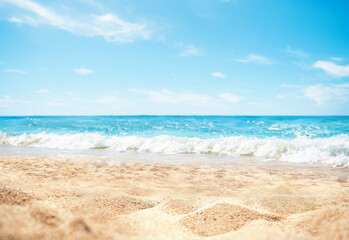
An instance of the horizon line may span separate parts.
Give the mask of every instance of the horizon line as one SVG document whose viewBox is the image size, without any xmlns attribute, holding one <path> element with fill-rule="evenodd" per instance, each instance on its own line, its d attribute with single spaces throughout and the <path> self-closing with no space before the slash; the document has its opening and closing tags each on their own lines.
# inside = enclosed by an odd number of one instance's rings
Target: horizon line
<svg viewBox="0 0 349 240">
<path fill-rule="evenodd" d="M 175 115 L 169 114 L 126 114 L 116 115 L 112 114 L 110 115 L 104 114 L 106 115 L 0 115 L 1 119 L 3 117 L 138 117 L 142 116 L 157 117 L 196 117 L 194 116 L 203 117 L 349 117 L 349 115 L 251 115 L 213 115 L 215 114 L 209 115 L 203 115 L 199 114 L 187 115 L 186 114 L 182 115 L 178 114 L 179 115 L 173 114 Z"/>
</svg>

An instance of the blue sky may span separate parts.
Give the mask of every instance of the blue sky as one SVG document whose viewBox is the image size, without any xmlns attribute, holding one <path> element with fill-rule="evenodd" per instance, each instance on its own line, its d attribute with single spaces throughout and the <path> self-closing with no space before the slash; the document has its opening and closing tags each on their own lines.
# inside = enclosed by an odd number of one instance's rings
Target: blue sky
<svg viewBox="0 0 349 240">
<path fill-rule="evenodd" d="M 133 115 L 137 114 L 234 115 L 349 115 L 349 1 L 329 0 L 306 1 L 302 0 L 179 0 L 175 1 L 159 0 L 104 0 L 60 0 L 56 1 L 30 0 L 0 0 L 0 115 Z"/>
</svg>

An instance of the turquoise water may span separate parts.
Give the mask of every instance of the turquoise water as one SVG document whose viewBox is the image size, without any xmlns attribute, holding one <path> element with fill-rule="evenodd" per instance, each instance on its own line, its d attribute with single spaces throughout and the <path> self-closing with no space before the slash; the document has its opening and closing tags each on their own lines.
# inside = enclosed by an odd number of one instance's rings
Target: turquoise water
<svg viewBox="0 0 349 240">
<path fill-rule="evenodd" d="M 94 116 L 92 117 L 0 117 L 0 145 L 24 147 L 55 149 L 76 149 L 80 150 L 95 149 L 119 152 L 146 152 L 166 154 L 207 154 L 221 156 L 250 156 L 265 161 L 271 160 L 291 162 L 314 163 L 348 167 L 349 131 L 349 117 L 269 117 L 263 116 L 257 117 L 183 116 Z"/>
<path fill-rule="evenodd" d="M 203 138 L 239 136 L 258 137 L 262 138 L 269 137 L 292 138 L 303 136 L 308 136 L 314 138 L 329 137 L 348 133 L 349 117 L 230 117 L 208 116 L 195 116 L 191 117 L 183 116 L 107 116 L 99 117 L 0 117 L 0 132 L 14 135 L 40 133 L 44 132 L 62 134 L 86 133 L 91 132 L 109 135 L 154 137 L 160 135 L 168 135 L 180 137 L 196 137 Z"/>
</svg>

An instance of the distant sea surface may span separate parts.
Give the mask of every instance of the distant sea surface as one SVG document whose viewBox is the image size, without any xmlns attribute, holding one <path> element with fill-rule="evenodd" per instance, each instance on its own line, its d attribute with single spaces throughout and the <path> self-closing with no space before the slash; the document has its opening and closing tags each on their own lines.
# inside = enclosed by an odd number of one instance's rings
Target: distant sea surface
<svg viewBox="0 0 349 240">
<path fill-rule="evenodd" d="M 249 157 L 262 161 L 280 161 L 296 163 L 313 163 L 338 167 L 349 167 L 349 116 L 327 117 L 299 117 L 239 116 L 235 117 L 225 116 L 90 116 L 92 117 L 79 116 L 75 117 L 0 117 L 0 150 L 12 146 L 19 148 L 52 149 L 58 149 L 86 151 L 93 149 L 110 154 L 120 152 L 156 153 L 161 154 L 194 154 L 220 156 Z"/>
</svg>

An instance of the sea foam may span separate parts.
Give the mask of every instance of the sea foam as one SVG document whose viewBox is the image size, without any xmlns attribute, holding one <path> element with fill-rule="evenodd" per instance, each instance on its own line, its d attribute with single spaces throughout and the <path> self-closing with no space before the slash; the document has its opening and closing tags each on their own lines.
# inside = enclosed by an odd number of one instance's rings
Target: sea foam
<svg viewBox="0 0 349 240">
<path fill-rule="evenodd" d="M 41 148 L 82 150 L 83 149 L 107 149 L 119 152 L 143 152 L 173 154 L 207 154 L 223 156 L 250 156 L 265 161 L 273 160 L 300 163 L 315 163 L 340 167 L 349 167 L 349 159 L 348 155 L 349 147 L 349 136 L 344 134 L 323 138 L 312 138 L 305 136 L 301 136 L 291 139 L 284 139 L 275 137 L 263 138 L 238 136 L 203 139 L 199 138 L 179 137 L 163 135 L 152 137 L 126 136 L 105 135 L 98 133 L 81 133 L 69 134 L 41 133 L 31 134 L 11 135 L 0 132 L 0 144 L 5 145 Z"/>
</svg>

